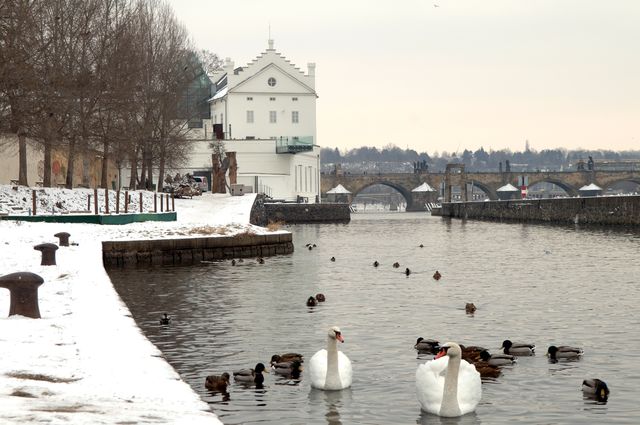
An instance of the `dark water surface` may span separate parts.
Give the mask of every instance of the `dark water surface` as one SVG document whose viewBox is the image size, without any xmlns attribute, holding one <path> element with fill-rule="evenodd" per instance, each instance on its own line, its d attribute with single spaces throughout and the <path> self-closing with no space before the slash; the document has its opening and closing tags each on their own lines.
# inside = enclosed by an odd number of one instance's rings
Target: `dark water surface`
<svg viewBox="0 0 640 425">
<path fill-rule="evenodd" d="M 349 225 L 306 225 L 286 227 L 294 234 L 295 254 L 268 258 L 263 265 L 250 258 L 233 267 L 230 261 L 185 267 L 150 270 L 112 270 L 109 275 L 143 331 L 225 424 L 265 423 L 272 424 L 392 424 L 434 423 L 487 424 L 528 423 L 533 424 L 640 423 L 640 324 L 638 279 L 640 275 L 640 233 L 633 231 L 446 220 L 416 213 L 392 213 L 384 214 L 354 214 Z M 520 359 L 518 364 L 505 370 L 497 380 L 483 383 L 483 399 L 474 414 L 447 420 L 421 413 L 415 394 L 415 367 L 428 358 L 418 358 L 413 348 L 417 336 L 484 346 L 496 352 L 505 338 L 536 343 L 537 356 Z M 228 397 L 209 393 L 204 387 L 205 376 L 268 362 L 272 354 L 293 351 L 303 353 L 307 360 L 326 344 L 327 329 L 333 325 L 341 326 L 346 342 L 339 347 L 353 361 L 354 375 L 352 388 L 334 393 L 311 390 L 307 379 L 295 382 L 267 374 L 264 389 L 256 390 L 231 382 Z M 580 389 L 583 378 L 599 377 L 607 382 L 612 393 L 606 405 L 583 399 Z M 549 345 L 581 345 L 586 353 L 580 361 L 550 363 L 544 355 Z M 324 293 L 328 301 L 312 309 L 305 305 L 306 298 L 318 292 Z M 474 302 L 478 309 L 473 317 L 464 313 L 465 302 Z M 158 324 L 163 311 L 173 317 L 169 327 Z M 437 268 L 444 276 L 438 283 L 431 278 Z M 311 252 L 304 246 L 307 242 L 318 244 Z M 404 273 L 406 266 L 413 272 L 408 278 Z M 400 262 L 400 269 L 391 268 L 394 261 Z"/>
</svg>

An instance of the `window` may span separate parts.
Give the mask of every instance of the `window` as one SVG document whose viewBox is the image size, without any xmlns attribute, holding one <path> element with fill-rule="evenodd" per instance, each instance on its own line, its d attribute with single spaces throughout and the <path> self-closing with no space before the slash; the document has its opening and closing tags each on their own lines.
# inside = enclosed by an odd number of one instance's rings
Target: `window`
<svg viewBox="0 0 640 425">
<path fill-rule="evenodd" d="M 269 111 L 269 122 L 272 123 L 276 123 L 277 121 L 277 112 L 275 111 Z"/>
<path fill-rule="evenodd" d="M 252 110 L 247 110 L 246 113 L 246 122 L 249 123 L 254 123 L 254 111 Z"/>
<path fill-rule="evenodd" d="M 274 101 L 277 99 L 274 97 L 270 97 L 269 101 L 270 99 L 270 101 Z"/>
<path fill-rule="evenodd" d="M 272 77 L 271 76 L 268 80 L 268 84 L 270 87 L 274 87 L 276 84 L 276 79 Z"/>
<path fill-rule="evenodd" d="M 247 97 L 246 100 L 249 101 L 253 101 L 253 97 Z"/>
<path fill-rule="evenodd" d="M 299 123 L 299 111 L 292 111 L 292 123 L 296 124 Z"/>
<path fill-rule="evenodd" d="M 292 97 L 292 101 L 298 101 L 298 97 Z"/>
</svg>

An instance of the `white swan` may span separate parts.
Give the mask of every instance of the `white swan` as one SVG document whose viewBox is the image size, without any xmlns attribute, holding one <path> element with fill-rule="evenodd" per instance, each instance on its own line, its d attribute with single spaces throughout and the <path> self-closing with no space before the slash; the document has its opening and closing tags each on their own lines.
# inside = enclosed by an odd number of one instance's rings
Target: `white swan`
<svg viewBox="0 0 640 425">
<path fill-rule="evenodd" d="M 446 417 L 456 417 L 474 411 L 481 398 L 482 393 L 481 384 L 481 378 L 475 367 L 466 361 L 461 359 L 461 349 L 459 345 L 451 341 L 441 346 L 441 350 L 434 360 L 419 365 L 416 374 L 416 384 L 417 396 L 423 411 Z"/>
<path fill-rule="evenodd" d="M 313 355 L 309 363 L 309 372 L 312 387 L 323 390 L 340 390 L 350 387 L 352 382 L 352 369 L 351 362 L 347 356 L 337 349 L 337 341 L 344 343 L 344 339 L 339 328 L 335 326 L 329 329 L 328 336 L 327 349 L 320 350 Z"/>
</svg>

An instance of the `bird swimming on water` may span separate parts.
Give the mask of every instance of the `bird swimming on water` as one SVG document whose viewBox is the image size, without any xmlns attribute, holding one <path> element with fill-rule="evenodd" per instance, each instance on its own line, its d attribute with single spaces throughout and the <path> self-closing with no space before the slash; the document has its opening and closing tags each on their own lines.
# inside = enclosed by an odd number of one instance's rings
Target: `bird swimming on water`
<svg viewBox="0 0 640 425">
<path fill-rule="evenodd" d="M 229 383 L 230 377 L 229 373 L 226 372 L 221 375 L 210 375 L 206 377 L 205 382 L 205 386 L 208 390 L 213 391 L 222 392 L 226 392 Z"/>
<path fill-rule="evenodd" d="M 268 373 L 263 363 L 257 363 L 254 369 L 244 369 L 233 372 L 234 381 L 239 382 L 246 384 L 255 384 L 259 388 L 261 387 L 264 381 L 264 377 L 261 373 Z"/>
<path fill-rule="evenodd" d="M 306 305 L 310 307 L 318 305 L 317 304 L 317 299 L 312 296 L 310 296 L 307 300 Z"/>
<path fill-rule="evenodd" d="M 442 276 L 438 270 L 437 269 L 433 276 L 434 279 L 439 281 Z"/>
<path fill-rule="evenodd" d="M 170 318 L 167 313 L 164 313 L 164 318 L 163 316 L 160 320 L 160 324 L 163 325 L 167 325 L 169 324 L 171 319 Z"/>
<path fill-rule="evenodd" d="M 318 293 L 317 295 L 316 293 L 315 299 L 319 302 L 325 302 L 326 298 L 324 294 L 320 293 Z"/>
</svg>

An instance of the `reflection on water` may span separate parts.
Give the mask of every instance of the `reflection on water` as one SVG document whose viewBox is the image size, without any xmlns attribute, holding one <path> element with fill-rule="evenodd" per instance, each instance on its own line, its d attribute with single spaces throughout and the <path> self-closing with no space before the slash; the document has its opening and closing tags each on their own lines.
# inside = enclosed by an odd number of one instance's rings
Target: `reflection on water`
<svg viewBox="0 0 640 425">
<path fill-rule="evenodd" d="M 476 412 L 469 413 L 460 417 L 448 418 L 435 415 L 426 412 L 420 411 L 420 415 L 416 423 L 422 425 L 477 425 L 482 423 L 478 417 Z"/>
<path fill-rule="evenodd" d="M 282 424 L 511 423 L 570 423 L 599 422 L 634 423 L 637 419 L 637 390 L 640 386 L 639 337 L 640 316 L 634 313 L 640 300 L 638 284 L 640 236 L 636 231 L 555 226 L 467 222 L 429 217 L 423 214 L 354 215 L 351 224 L 291 226 L 296 251 L 291 255 L 266 258 L 263 265 L 250 258 L 232 265 L 231 261 L 209 263 L 194 267 L 109 271 L 115 286 L 143 331 L 225 424 L 271 423 Z M 504 339 L 536 342 L 538 355 L 519 359 L 516 365 L 504 368 L 499 379 L 483 382 L 483 398 L 475 414 L 451 420 L 420 413 L 415 394 L 415 372 L 417 365 L 431 359 L 434 355 L 418 355 L 413 347 L 418 336 L 486 347 L 496 353 Z M 231 381 L 226 394 L 211 393 L 204 388 L 205 376 L 266 364 L 274 353 L 301 352 L 308 361 L 315 351 L 326 347 L 327 328 L 340 325 L 346 341 L 339 347 L 353 361 L 354 379 L 350 390 L 331 392 L 311 390 L 304 372 L 297 382 L 269 373 L 262 389 L 248 388 Z M 595 375 L 606 381 L 612 393 L 606 406 L 582 398 L 581 381 Z M 562 344 L 584 347 L 585 353 L 581 360 L 550 363 L 544 354 L 548 346 Z M 305 304 L 308 297 L 321 292 L 326 295 L 327 301 L 309 309 Z M 173 318 L 169 326 L 160 326 L 159 319 L 165 311 Z M 473 316 L 465 313 L 465 304 L 473 302 L 477 308 Z M 443 275 L 438 282 L 431 277 L 437 268 Z M 312 251 L 304 248 L 306 242 L 318 244 Z M 405 267 L 412 270 L 410 277 L 404 274 Z M 625 348 L 611 351 L 622 342 Z"/>
</svg>

